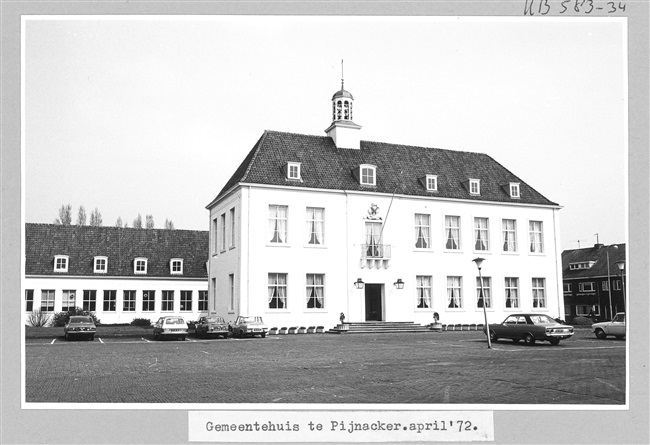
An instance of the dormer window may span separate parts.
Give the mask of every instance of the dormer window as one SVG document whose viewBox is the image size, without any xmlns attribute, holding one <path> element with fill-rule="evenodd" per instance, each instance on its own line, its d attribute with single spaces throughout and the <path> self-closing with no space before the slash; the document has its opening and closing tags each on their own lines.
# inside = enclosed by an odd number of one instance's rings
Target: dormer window
<svg viewBox="0 0 650 445">
<path fill-rule="evenodd" d="M 359 175 L 360 184 L 363 185 L 376 186 L 376 166 L 370 165 L 361 165 L 359 170 L 360 176 Z"/>
<path fill-rule="evenodd" d="M 134 274 L 147 274 L 147 265 L 148 261 L 147 258 L 135 258 L 134 261 Z"/>
<path fill-rule="evenodd" d="M 513 198 L 520 198 L 520 184 L 511 182 L 509 185 L 510 197 Z"/>
<path fill-rule="evenodd" d="M 94 259 L 94 273 L 107 273 L 107 270 L 108 258 L 104 256 L 95 256 Z"/>
<path fill-rule="evenodd" d="M 427 191 L 437 191 L 438 189 L 438 177 L 435 175 L 426 175 L 425 182 Z"/>
<path fill-rule="evenodd" d="M 570 270 L 589 269 L 595 264 L 595 261 L 586 261 L 582 262 L 570 263 Z"/>
<path fill-rule="evenodd" d="M 301 164 L 297 162 L 288 162 L 287 167 L 287 179 L 296 180 L 300 180 L 301 178 Z"/>
<path fill-rule="evenodd" d="M 69 257 L 65 255 L 56 255 L 54 258 L 54 272 L 68 272 Z"/>
<path fill-rule="evenodd" d="M 480 195 L 480 180 L 478 179 L 470 179 L 469 182 L 469 190 L 470 194 L 475 195 Z"/>
<path fill-rule="evenodd" d="M 170 260 L 170 273 L 173 275 L 182 275 L 183 273 L 183 260 L 181 259 L 175 258 Z"/>
</svg>

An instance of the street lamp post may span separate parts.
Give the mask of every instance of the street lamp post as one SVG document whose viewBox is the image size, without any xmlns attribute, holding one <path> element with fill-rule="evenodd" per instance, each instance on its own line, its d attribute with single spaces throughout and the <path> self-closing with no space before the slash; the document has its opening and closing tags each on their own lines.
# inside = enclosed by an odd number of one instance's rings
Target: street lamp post
<svg viewBox="0 0 650 445">
<path fill-rule="evenodd" d="M 483 258 L 477 258 L 472 261 L 476 263 L 479 272 L 480 290 L 484 315 L 484 320 L 485 326 L 488 345 L 489 350 L 491 347 L 491 343 L 489 325 L 487 319 L 486 307 L 485 296 L 483 288 L 483 284 L 481 270 L 481 266 L 484 260 Z"/>
<path fill-rule="evenodd" d="M 619 269 L 621 275 L 623 299 L 624 307 L 624 311 L 627 312 L 626 305 L 625 284 L 624 278 L 625 272 L 625 268 L 626 264 L 625 260 L 619 260 L 621 261 L 616 261 L 615 264 Z"/>
</svg>

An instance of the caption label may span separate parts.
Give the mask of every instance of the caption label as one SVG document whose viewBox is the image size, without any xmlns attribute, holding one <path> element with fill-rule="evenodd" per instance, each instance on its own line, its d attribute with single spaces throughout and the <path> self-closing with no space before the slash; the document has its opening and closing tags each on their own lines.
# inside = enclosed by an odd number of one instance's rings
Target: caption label
<svg viewBox="0 0 650 445">
<path fill-rule="evenodd" d="M 348 442 L 439 441 L 494 441 L 494 423 L 492 411 L 246 411 L 242 412 L 224 411 L 189 411 L 188 416 L 188 440 L 195 442 L 329 442 L 344 441 Z"/>
</svg>

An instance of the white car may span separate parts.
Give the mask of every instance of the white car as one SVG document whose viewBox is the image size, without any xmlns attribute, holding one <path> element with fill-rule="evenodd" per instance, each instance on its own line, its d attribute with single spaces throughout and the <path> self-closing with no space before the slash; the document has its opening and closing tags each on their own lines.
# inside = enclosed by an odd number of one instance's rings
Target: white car
<svg viewBox="0 0 650 445">
<path fill-rule="evenodd" d="M 182 340 L 186 339 L 188 332 L 188 326 L 184 318 L 177 316 L 165 316 L 160 318 L 154 325 L 153 330 L 153 335 L 154 339 L 175 338 Z"/>
<path fill-rule="evenodd" d="M 614 336 L 618 339 L 624 338 L 626 334 L 626 324 L 625 313 L 617 313 L 611 321 L 605 322 L 594 323 L 592 326 L 592 330 L 595 334 L 597 338 L 604 339 L 610 335 Z"/>
<path fill-rule="evenodd" d="M 263 339 L 268 331 L 268 327 L 264 323 L 261 316 L 239 316 L 235 322 L 230 328 L 234 336 L 241 338 L 248 336 L 254 337 L 256 335 L 260 335 Z"/>
</svg>

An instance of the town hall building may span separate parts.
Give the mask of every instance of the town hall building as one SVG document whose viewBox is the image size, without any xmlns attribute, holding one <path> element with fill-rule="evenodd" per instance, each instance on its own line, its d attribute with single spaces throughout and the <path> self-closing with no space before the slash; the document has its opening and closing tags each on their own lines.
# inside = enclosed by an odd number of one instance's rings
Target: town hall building
<svg viewBox="0 0 650 445">
<path fill-rule="evenodd" d="M 353 97 L 342 84 L 332 98 L 332 122 L 323 137 L 266 130 L 214 200 L 207 207 L 210 213 L 209 312 L 233 321 L 238 315 L 262 316 L 268 326 L 335 326 L 344 312 L 346 322 L 401 321 L 429 324 L 436 313 L 442 323 L 483 323 L 483 303 L 489 322 L 501 322 L 509 313 L 533 311 L 564 319 L 559 221 L 560 206 L 546 198 L 487 154 L 366 141 L 361 139 L 361 126 L 353 121 Z M 474 258 L 484 258 L 481 284 Z"/>
</svg>

